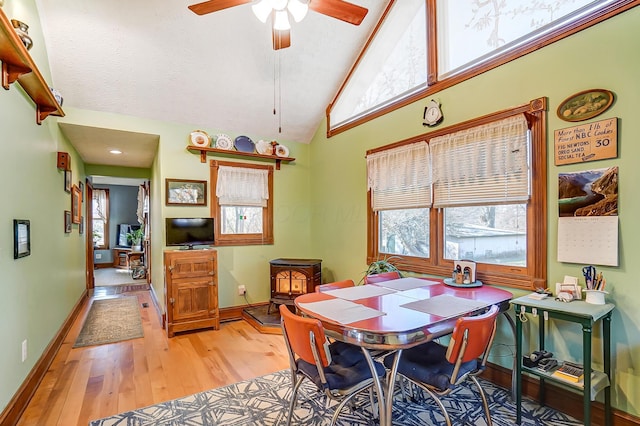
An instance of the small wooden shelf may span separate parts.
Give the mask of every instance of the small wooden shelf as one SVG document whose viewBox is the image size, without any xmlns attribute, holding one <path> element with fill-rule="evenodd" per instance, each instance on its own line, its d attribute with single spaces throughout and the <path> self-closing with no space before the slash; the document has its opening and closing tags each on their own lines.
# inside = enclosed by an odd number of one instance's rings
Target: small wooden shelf
<svg viewBox="0 0 640 426">
<path fill-rule="evenodd" d="M 60 105 L 59 105 L 30 55 L 12 26 L 10 21 L 0 8 L 0 61 L 2 61 L 2 87 L 8 91 L 11 84 L 17 81 L 27 94 L 34 102 L 36 106 L 36 121 L 39 125 L 48 115 L 65 116 Z"/>
<path fill-rule="evenodd" d="M 202 163 L 206 163 L 206 159 L 207 153 L 212 153 L 217 155 L 230 156 L 235 156 L 254 159 L 259 159 L 275 161 L 276 165 L 276 170 L 280 170 L 280 162 L 288 162 L 295 161 L 295 158 L 289 157 L 280 157 L 273 155 L 267 155 L 228 150 L 206 147 L 199 147 L 190 145 L 187 146 L 187 150 L 200 153 L 200 159 Z"/>
</svg>

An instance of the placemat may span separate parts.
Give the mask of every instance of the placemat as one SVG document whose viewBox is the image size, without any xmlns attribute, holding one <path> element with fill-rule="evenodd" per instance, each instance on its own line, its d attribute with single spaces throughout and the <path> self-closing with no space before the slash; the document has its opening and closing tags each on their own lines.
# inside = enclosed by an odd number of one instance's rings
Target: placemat
<svg viewBox="0 0 640 426">
<path fill-rule="evenodd" d="M 370 318 L 386 315 L 384 312 L 342 299 L 337 298 L 323 301 L 306 303 L 300 303 L 300 307 L 308 310 L 316 314 L 341 324 L 348 324 Z"/>
<path fill-rule="evenodd" d="M 418 311 L 425 313 L 439 316 L 444 318 L 448 318 L 457 316 L 477 310 L 487 306 L 487 303 L 479 301 L 447 295 L 439 295 L 428 299 L 420 300 L 401 305 L 401 307 Z"/>
</svg>

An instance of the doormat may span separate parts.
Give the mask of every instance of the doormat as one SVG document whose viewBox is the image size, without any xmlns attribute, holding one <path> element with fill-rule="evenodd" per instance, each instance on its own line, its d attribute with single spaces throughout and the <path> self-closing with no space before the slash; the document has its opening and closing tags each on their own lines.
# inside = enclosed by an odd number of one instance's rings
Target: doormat
<svg viewBox="0 0 640 426">
<path fill-rule="evenodd" d="M 81 347 L 105 344 L 143 337 L 143 331 L 140 312 L 138 305 L 138 298 L 134 296 L 124 296 L 115 298 L 94 300 L 88 313 L 79 335 L 73 347 Z"/>
</svg>

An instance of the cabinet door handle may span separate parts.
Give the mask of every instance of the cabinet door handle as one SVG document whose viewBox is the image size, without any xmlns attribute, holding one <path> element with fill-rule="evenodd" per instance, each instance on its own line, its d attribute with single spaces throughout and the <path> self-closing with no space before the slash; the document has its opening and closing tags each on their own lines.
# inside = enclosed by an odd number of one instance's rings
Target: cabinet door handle
<svg viewBox="0 0 640 426">
<path fill-rule="evenodd" d="M 171 305 L 174 305 L 175 304 L 175 300 L 174 298 L 170 298 L 169 301 Z"/>
<path fill-rule="evenodd" d="M 208 275 L 213 276 L 215 276 L 215 272 L 214 271 L 210 271 Z"/>
<path fill-rule="evenodd" d="M 174 268 L 171 264 L 169 267 L 168 265 L 168 269 L 171 273 L 172 272 Z"/>
</svg>

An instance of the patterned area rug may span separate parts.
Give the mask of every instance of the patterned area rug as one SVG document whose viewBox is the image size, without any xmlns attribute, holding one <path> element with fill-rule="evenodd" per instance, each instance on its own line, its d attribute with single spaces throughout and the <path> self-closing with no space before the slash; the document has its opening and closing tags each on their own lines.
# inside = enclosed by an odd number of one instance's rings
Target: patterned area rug
<svg viewBox="0 0 640 426">
<path fill-rule="evenodd" d="M 139 426 L 181 425 L 198 426 L 232 426 L 249 425 L 272 426 L 285 424 L 291 389 L 290 371 L 284 370 L 272 374 L 178 399 L 90 422 L 90 426 L 134 425 Z M 328 425 L 336 403 L 326 398 L 306 379 L 299 392 L 298 403 L 292 421 L 292 425 L 318 426 Z M 445 420 L 433 401 L 417 393 L 415 400 L 403 401 L 399 391 L 395 395 L 392 423 L 396 426 L 443 425 Z M 454 425 L 487 425 L 478 393 L 469 387 L 462 386 L 443 400 Z M 511 400 L 509 392 L 486 381 L 481 382 L 488 395 L 493 424 L 497 426 L 510 426 L 515 424 L 515 405 Z M 522 425 L 578 426 L 582 423 L 554 410 L 540 406 L 528 399 L 523 399 Z M 341 426 L 376 425 L 378 420 L 373 419 L 369 407 L 355 409 L 344 408 L 337 424 Z M 366 393 L 362 400 L 357 401 L 357 407 L 369 399 Z"/>
<path fill-rule="evenodd" d="M 140 313 L 138 305 L 138 298 L 134 296 L 125 296 L 107 299 L 94 299 L 78 337 L 73 347 L 79 347 L 97 345 L 144 337 Z"/>
</svg>

